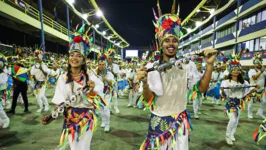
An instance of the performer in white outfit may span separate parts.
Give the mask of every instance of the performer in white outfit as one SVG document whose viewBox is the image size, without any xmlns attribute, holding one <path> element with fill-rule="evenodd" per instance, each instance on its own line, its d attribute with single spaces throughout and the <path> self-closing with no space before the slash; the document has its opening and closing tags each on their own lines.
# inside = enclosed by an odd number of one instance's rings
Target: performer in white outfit
<svg viewBox="0 0 266 150">
<path fill-rule="evenodd" d="M 132 61 L 130 64 L 131 69 L 127 72 L 126 77 L 128 84 L 128 98 L 129 102 L 127 106 L 127 107 L 131 107 L 134 103 L 133 101 L 134 97 L 134 91 L 135 89 L 134 80 L 136 77 L 136 66 Z"/>
<path fill-rule="evenodd" d="M 220 88 L 221 80 L 222 82 L 224 75 L 223 77 L 222 66 L 221 62 L 220 62 L 215 65 L 215 71 L 213 71 L 212 76 L 211 86 L 209 92 L 208 90 L 207 95 L 214 97 L 212 99 L 212 103 L 215 104 L 219 104 L 220 102 Z"/>
<path fill-rule="evenodd" d="M 47 77 L 50 73 L 50 71 L 44 62 L 42 62 L 43 56 L 43 52 L 40 50 L 36 50 L 35 53 L 36 58 L 35 61 L 35 66 L 34 64 L 31 68 L 31 74 L 35 82 L 35 93 L 34 91 L 37 100 L 38 106 L 39 104 L 39 108 L 36 112 L 49 111 L 49 105 L 48 100 L 46 97 L 46 87 Z"/>
<path fill-rule="evenodd" d="M 107 64 L 107 62 L 106 58 L 109 57 L 103 54 L 98 59 L 98 68 L 96 69 L 97 77 L 98 75 L 101 79 L 104 85 L 103 86 L 104 98 L 107 103 L 110 104 L 114 90 L 115 79 L 113 74 L 106 68 Z M 110 105 L 108 106 L 106 106 L 102 109 L 101 110 L 102 122 L 101 127 L 104 128 L 105 133 L 110 131 Z"/>
<path fill-rule="evenodd" d="M 107 56 L 108 54 L 107 63 L 108 61 L 107 69 L 113 74 L 115 78 L 114 89 L 112 97 L 112 103 L 111 103 L 116 113 L 119 113 L 120 112 L 118 108 L 118 100 L 117 96 L 118 88 L 117 79 L 118 79 L 120 70 L 118 65 L 114 63 L 113 64 L 114 57 L 116 53 L 117 52 L 113 49 L 108 49 L 108 53 Z M 112 108 L 111 106 L 110 108 Z"/>
<path fill-rule="evenodd" d="M 233 143 L 236 140 L 234 136 L 237 128 L 240 116 L 240 112 L 241 108 L 243 112 L 244 106 L 243 108 L 244 103 L 244 98 L 247 94 L 256 90 L 257 90 L 257 88 L 251 87 L 249 83 L 243 79 L 243 77 L 241 74 L 241 65 L 237 57 L 231 56 L 231 60 L 229 60 L 229 67 L 230 73 L 227 80 L 222 81 L 221 86 L 222 95 L 225 100 L 226 98 L 225 111 L 225 115 L 230 119 L 227 126 L 226 133 L 226 137 L 225 139 L 228 145 L 233 145 Z"/>
<path fill-rule="evenodd" d="M 201 114 L 200 111 L 200 107 L 202 104 L 202 94 L 200 92 L 196 93 L 195 93 L 193 89 L 188 89 L 193 91 L 191 92 L 189 92 L 189 97 L 188 95 L 189 100 L 193 101 L 193 105 L 194 117 L 195 119 L 199 119 L 199 116 L 197 115 Z M 204 59 L 200 58 L 196 58 L 194 62 L 196 63 L 197 70 L 196 73 L 195 78 L 198 78 L 195 80 L 199 80 L 201 79 L 203 75 L 202 68 L 202 60 Z"/>
<path fill-rule="evenodd" d="M 42 122 L 44 125 L 51 123 L 54 119 L 58 117 L 58 114 L 63 113 L 65 115 L 62 135 L 60 141 L 60 145 L 63 146 L 68 140 L 70 145 L 71 150 L 90 150 L 91 141 L 93 132 L 96 128 L 97 124 L 97 116 L 98 110 L 106 105 L 102 98 L 103 94 L 103 83 L 92 73 L 90 73 L 90 77 L 87 72 L 86 59 L 86 53 L 89 46 L 87 32 L 84 34 L 85 24 L 72 37 L 70 45 L 68 70 L 67 73 L 60 75 L 57 84 L 54 96 L 52 102 L 59 106 L 54 110 L 52 115 L 43 117 Z"/>
<path fill-rule="evenodd" d="M 188 150 L 188 138 L 190 127 L 189 118 L 186 109 L 188 89 L 188 86 L 203 93 L 207 90 L 211 77 L 214 61 L 218 51 L 211 49 L 203 51 L 206 57 L 206 70 L 202 78 L 198 82 L 194 76 L 196 72 L 190 72 L 193 70 L 197 71 L 195 64 L 191 66 L 191 63 L 185 64 L 180 62 L 175 66 L 170 66 L 165 68 L 165 71 L 160 73 L 158 70 L 147 72 L 147 70 L 152 68 L 152 64 L 147 64 L 146 68 L 141 68 L 138 72 L 138 79 L 143 82 L 143 94 L 140 100 L 146 107 L 150 107 L 152 112 L 147 136 L 140 149 L 145 150 L 149 149 L 170 150 Z M 160 51 L 161 53 L 160 64 L 169 62 L 170 58 L 175 58 L 178 50 L 178 43 L 180 36 L 181 22 L 175 10 L 175 2 L 171 14 L 162 15 L 159 4 L 158 3 L 159 18 L 155 17 L 157 22 L 156 27 L 156 37 L 159 42 Z M 169 65 L 161 65 L 165 67 Z"/>
<path fill-rule="evenodd" d="M 6 90 L 7 86 L 8 76 L 4 71 L 3 68 L 4 70 L 6 59 L 4 58 L 6 57 L 1 54 L 0 55 L 0 127 L 5 128 L 7 128 L 9 125 L 10 120 L 6 114 L 4 110 L 4 107 L 6 103 Z"/>
<path fill-rule="evenodd" d="M 257 84 L 261 87 L 258 90 L 250 94 L 248 98 L 247 97 L 248 103 L 248 118 L 252 119 L 253 117 L 252 109 L 253 103 L 256 103 L 257 101 L 261 101 L 260 106 L 256 114 L 258 116 L 263 119 L 265 119 L 265 117 L 263 113 L 265 108 L 266 108 L 266 102 L 262 97 L 263 94 L 265 89 L 265 76 L 266 78 L 265 67 L 263 66 L 263 62 L 260 54 L 259 53 L 255 53 L 253 59 L 253 63 L 255 67 L 255 69 L 251 69 L 248 74 L 250 79 L 250 83 L 253 84 Z"/>
</svg>

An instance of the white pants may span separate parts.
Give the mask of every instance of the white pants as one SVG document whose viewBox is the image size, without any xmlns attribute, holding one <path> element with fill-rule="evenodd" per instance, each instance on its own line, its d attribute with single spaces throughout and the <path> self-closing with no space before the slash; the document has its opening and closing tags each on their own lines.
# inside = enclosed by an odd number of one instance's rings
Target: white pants
<svg viewBox="0 0 266 150">
<path fill-rule="evenodd" d="M 236 131 L 237 126 L 239 121 L 240 114 L 239 113 L 237 117 L 236 114 L 236 112 L 232 112 L 234 113 L 231 113 L 231 117 L 228 123 L 226 133 L 226 137 L 229 137 L 234 136 L 234 135 Z"/>
<path fill-rule="evenodd" d="M 220 99 L 218 99 L 214 97 L 213 96 L 212 103 L 219 104 Z"/>
<path fill-rule="evenodd" d="M 35 86 L 33 81 L 29 80 L 29 86 L 31 90 L 32 93 L 34 93 L 34 86 Z"/>
<path fill-rule="evenodd" d="M 128 105 L 132 105 L 133 97 L 133 91 L 131 89 L 129 92 L 128 98 L 129 102 Z"/>
<path fill-rule="evenodd" d="M 23 104 L 24 104 L 23 97 L 22 99 L 22 94 L 20 93 L 18 97 L 18 98 L 17 102 Z"/>
<path fill-rule="evenodd" d="M 44 84 L 43 87 L 39 90 L 37 95 L 36 96 L 37 102 L 41 110 L 42 108 L 43 110 L 43 106 L 45 106 L 45 108 L 48 108 L 49 106 L 49 104 L 45 94 L 46 88 L 46 87 Z"/>
<path fill-rule="evenodd" d="M 253 115 L 252 111 L 254 100 L 253 102 L 254 98 L 251 98 L 251 99 L 248 104 L 248 117 L 252 117 Z"/>
<path fill-rule="evenodd" d="M 115 110 L 118 109 L 118 104 L 117 91 L 114 91 L 114 95 L 112 97 L 112 103 L 114 104 L 112 104 Z M 110 108 L 111 108 L 111 107 L 110 106 Z"/>
<path fill-rule="evenodd" d="M 261 115 L 262 117 L 263 115 L 264 110 L 266 107 L 266 97 L 264 96 L 264 92 L 262 97 L 260 106 L 257 112 L 257 114 Z"/>
<path fill-rule="evenodd" d="M 193 100 L 193 105 L 194 115 L 198 115 L 200 108 L 200 107 L 202 104 L 202 97 L 201 97 L 197 100 Z"/>
<path fill-rule="evenodd" d="M 93 133 L 92 131 L 88 130 L 88 131 L 84 133 L 84 134 L 80 139 L 78 142 L 75 140 L 77 138 L 74 138 L 73 142 L 72 139 L 71 135 L 69 135 L 69 142 L 71 150 L 90 150 L 90 146 Z"/>
<path fill-rule="evenodd" d="M 133 92 L 131 89 L 129 92 L 128 100 L 129 98 L 129 105 L 133 105 L 132 104 L 135 106 L 136 105 L 136 101 L 138 97 L 138 93 L 137 92 Z"/>
<path fill-rule="evenodd" d="M 4 108 L 1 102 L 0 103 L 0 121 L 2 126 L 7 120 L 8 122 L 9 119 L 4 110 Z"/>
<path fill-rule="evenodd" d="M 110 106 L 111 96 L 112 95 L 109 94 L 105 95 L 105 99 L 108 105 L 109 106 L 104 106 L 104 108 L 100 110 L 100 113 L 102 117 L 102 123 L 106 126 L 110 125 Z"/>
<path fill-rule="evenodd" d="M 187 150 L 189 149 L 188 140 L 188 132 L 186 129 L 186 135 L 178 136 L 177 136 L 175 144 L 173 148 L 171 147 L 172 145 L 172 140 L 168 139 L 170 140 L 165 141 L 165 142 L 161 147 L 160 145 L 160 150 L 166 150 L 168 146 L 168 150 Z"/>
<path fill-rule="evenodd" d="M 259 114 L 263 115 L 264 111 L 264 110 L 266 107 L 266 101 L 263 100 L 260 105 L 259 110 L 258 108 L 257 114 Z"/>
</svg>

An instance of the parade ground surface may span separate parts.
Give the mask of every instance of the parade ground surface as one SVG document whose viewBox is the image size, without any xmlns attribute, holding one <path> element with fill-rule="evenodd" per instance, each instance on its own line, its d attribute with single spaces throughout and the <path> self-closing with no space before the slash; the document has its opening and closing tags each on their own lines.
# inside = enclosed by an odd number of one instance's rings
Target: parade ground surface
<svg viewBox="0 0 266 150">
<path fill-rule="evenodd" d="M 266 140 L 262 140 L 259 146 L 253 141 L 252 136 L 253 132 L 259 125 L 262 120 L 255 116 L 255 113 L 260 103 L 256 103 L 254 107 L 254 119 L 248 119 L 246 111 L 242 113 L 236 133 L 235 137 L 236 141 L 233 146 L 228 146 L 225 141 L 225 133 L 228 119 L 224 117 L 223 110 L 223 104 L 219 106 L 211 104 L 210 98 L 204 101 L 201 111 L 200 119 L 196 120 L 192 118 L 193 130 L 191 134 L 189 146 L 191 150 L 257 150 L 263 150 L 266 144 Z M 23 113 L 24 106 L 20 104 L 18 106 L 15 115 L 9 115 L 11 120 L 9 129 L 0 129 L 0 149 L 13 150 L 50 150 L 59 149 L 59 142 L 61 134 L 61 129 L 63 122 L 63 116 L 46 126 L 41 124 L 41 117 L 49 113 L 36 114 L 37 107 L 35 97 L 29 96 L 30 109 L 31 113 L 27 114 Z M 119 99 L 119 104 L 120 114 L 111 114 L 111 129 L 110 133 L 104 133 L 103 128 L 100 128 L 100 118 L 99 121 L 97 130 L 93 136 L 91 150 L 138 150 L 145 137 L 147 131 L 150 112 L 148 110 L 144 111 L 133 107 L 129 108 L 126 107 L 127 103 L 126 97 Z M 51 101 L 54 92 L 54 88 L 49 88 L 47 92 L 47 98 Z M 188 105 L 189 112 L 192 112 L 192 105 Z M 51 103 L 51 108 L 55 107 Z M 68 146 L 64 149 L 70 149 Z"/>
</svg>

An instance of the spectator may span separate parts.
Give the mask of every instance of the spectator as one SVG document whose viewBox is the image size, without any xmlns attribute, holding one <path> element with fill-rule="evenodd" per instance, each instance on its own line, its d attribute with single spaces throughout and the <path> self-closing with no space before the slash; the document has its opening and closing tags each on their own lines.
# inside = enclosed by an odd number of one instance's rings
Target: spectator
<svg viewBox="0 0 266 150">
<path fill-rule="evenodd" d="M 263 51 L 264 50 L 262 46 L 260 46 L 260 51 Z"/>
</svg>

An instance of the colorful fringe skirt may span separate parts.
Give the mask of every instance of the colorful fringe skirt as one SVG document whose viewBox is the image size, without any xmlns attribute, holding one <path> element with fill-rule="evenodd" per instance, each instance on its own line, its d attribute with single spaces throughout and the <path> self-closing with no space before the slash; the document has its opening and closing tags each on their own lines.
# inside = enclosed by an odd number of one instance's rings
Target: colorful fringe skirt
<svg viewBox="0 0 266 150">
<path fill-rule="evenodd" d="M 77 108 L 69 107 L 64 111 L 65 116 L 64 120 L 63 129 L 60 141 L 60 146 L 62 146 L 67 142 L 69 134 L 70 136 L 71 134 L 71 140 L 74 141 L 74 140 L 79 141 L 79 140 L 85 132 L 89 131 L 93 131 L 96 130 L 97 122 L 97 115 L 94 110 L 95 109 L 89 108 Z"/>
<path fill-rule="evenodd" d="M 258 143 L 259 145 L 260 140 L 265 139 L 266 135 L 266 119 L 264 119 L 258 128 L 254 131 L 253 136 L 254 141 Z"/>
<path fill-rule="evenodd" d="M 234 111 L 237 116 L 240 114 L 240 110 L 241 108 L 243 112 L 244 110 L 244 106 L 245 108 L 244 102 L 245 101 L 237 98 L 230 98 L 228 99 L 227 100 L 225 106 L 224 115 L 229 118 L 231 118 L 231 115 L 234 115 L 232 114 Z"/>
<path fill-rule="evenodd" d="M 248 94 L 245 99 L 247 100 L 245 101 L 251 102 L 249 101 L 253 100 L 253 103 L 257 103 L 255 102 L 263 100 L 262 99 L 263 93 L 263 89 L 262 91 L 259 91 L 251 93 Z"/>
<path fill-rule="evenodd" d="M 153 150 L 158 149 L 168 140 L 172 140 L 172 146 L 171 144 L 172 148 L 176 142 L 177 137 L 180 136 L 188 134 L 188 136 L 191 128 L 192 130 L 192 124 L 191 126 L 190 118 L 186 110 L 178 115 L 174 115 L 161 117 L 156 115 L 152 113 L 151 115 L 148 132 L 147 136 L 145 140 L 142 144 L 140 150 L 146 150 L 150 149 Z"/>
</svg>

